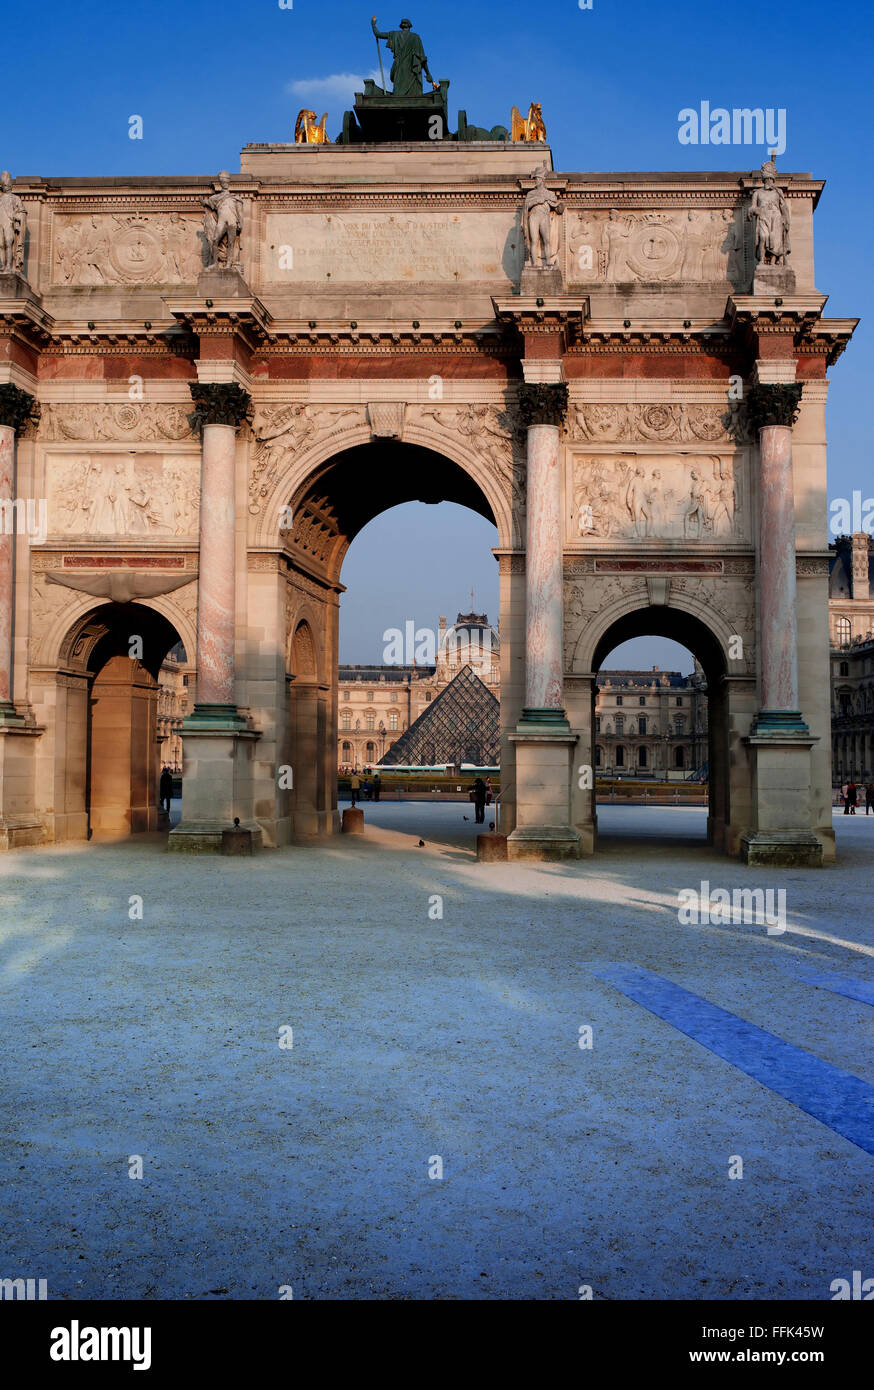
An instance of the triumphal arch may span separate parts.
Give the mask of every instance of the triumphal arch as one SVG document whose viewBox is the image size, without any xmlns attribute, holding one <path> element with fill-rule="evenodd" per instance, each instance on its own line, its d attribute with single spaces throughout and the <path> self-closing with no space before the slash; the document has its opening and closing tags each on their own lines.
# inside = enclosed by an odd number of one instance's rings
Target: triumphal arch
<svg viewBox="0 0 874 1390">
<path fill-rule="evenodd" d="M 854 321 L 829 319 L 814 278 L 813 214 L 824 184 L 807 174 L 782 172 L 600 174 L 556 171 L 538 108 L 506 127 L 448 126 L 448 81 L 423 80 L 406 31 L 392 32 L 405 89 L 367 83 L 335 144 L 312 112 L 302 113 L 294 143 L 246 145 L 238 174 L 168 178 L 6 178 L 0 196 L 0 836 L 4 847 L 158 828 L 156 680 L 163 657 L 180 638 L 196 667 L 196 704 L 186 721 L 183 813 L 169 848 L 212 850 L 236 817 L 269 847 L 336 831 L 337 635 L 342 562 L 350 542 L 377 513 L 406 500 L 461 502 L 495 522 L 500 589 L 503 822 L 511 857 L 574 857 L 597 848 L 593 768 L 594 689 L 600 661 L 618 642 L 643 632 L 672 636 L 694 650 L 707 676 L 710 705 L 710 835 L 715 846 L 754 862 L 820 863 L 831 856 L 825 409 L 828 371 L 852 334 Z"/>
</svg>

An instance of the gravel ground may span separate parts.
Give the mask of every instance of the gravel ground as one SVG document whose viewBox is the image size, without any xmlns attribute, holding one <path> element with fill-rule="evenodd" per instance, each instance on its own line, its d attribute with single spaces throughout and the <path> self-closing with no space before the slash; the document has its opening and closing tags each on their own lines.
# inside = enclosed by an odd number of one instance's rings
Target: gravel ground
<svg viewBox="0 0 874 1390">
<path fill-rule="evenodd" d="M 467 806 L 366 805 L 367 834 L 237 861 L 166 856 L 159 838 L 11 853 L 0 860 L 0 998 L 4 1035 L 0 1111 L 0 1277 L 47 1278 L 50 1298 L 275 1298 L 289 1285 L 295 1298 L 576 1299 L 583 1284 L 598 1298 L 829 1299 L 832 1279 L 874 1276 L 870 1152 L 781 1094 L 765 1060 L 758 1079 L 621 990 L 615 966 L 640 968 L 792 1046 L 799 1066 L 828 1064 L 839 1109 L 848 1074 L 865 1082 L 856 1125 L 874 1120 L 874 914 L 870 903 L 874 818 L 834 816 L 841 863 L 821 871 L 755 871 L 709 852 L 702 810 L 601 807 L 602 853 L 569 866 L 477 865 Z M 706 880 L 714 887 L 786 888 L 787 931 L 771 936 L 762 925 L 680 925 L 676 895 Z M 592 1027 L 592 1048 L 580 1048 L 580 1027 Z M 293 1047 L 279 1047 L 281 1028 L 293 1028 Z M 132 1155 L 142 1158 L 142 1178 L 130 1177 Z"/>
</svg>

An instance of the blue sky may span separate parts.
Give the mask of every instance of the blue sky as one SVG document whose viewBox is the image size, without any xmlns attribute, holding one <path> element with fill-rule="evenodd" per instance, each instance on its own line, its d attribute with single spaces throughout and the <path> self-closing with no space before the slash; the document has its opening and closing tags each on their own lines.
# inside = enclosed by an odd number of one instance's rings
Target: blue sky
<svg viewBox="0 0 874 1390">
<path fill-rule="evenodd" d="M 451 79 L 450 104 L 478 125 L 509 124 L 510 106 L 541 100 L 557 167 L 566 170 L 752 169 L 762 164 L 763 148 L 682 145 L 677 140 L 679 110 L 700 105 L 786 108 L 788 141 L 781 168 L 809 172 L 828 181 L 815 222 L 818 289 L 830 295 L 827 314 L 864 318 L 854 342 L 833 372 L 828 421 L 831 496 L 872 495 L 870 381 L 872 375 L 870 250 L 874 221 L 870 164 L 873 7 L 859 0 L 839 6 L 800 0 L 772 9 L 748 0 L 725 6 L 693 0 L 593 0 L 592 10 L 581 10 L 576 0 L 543 0 L 535 6 L 475 0 L 377 2 L 380 27 L 393 28 L 407 14 L 422 35 L 435 77 Z M 127 5 L 105 0 L 47 1 L 39 6 L 5 6 L 0 75 L 5 96 L 0 162 L 18 175 L 211 173 L 223 166 L 236 170 L 243 143 L 291 139 L 296 113 L 304 103 L 329 112 L 329 133 L 336 136 L 352 78 L 367 75 L 377 66 L 368 5 L 344 0 L 293 0 L 293 9 L 280 9 L 279 0 L 145 0 Z M 413 529 L 424 546 L 433 527 L 442 532 L 427 611 L 408 614 L 424 625 L 474 587 L 492 611 L 497 591 L 490 532 L 477 518 L 443 524 L 443 507 L 418 520 L 410 509 L 396 512 L 399 535 Z M 389 515 L 370 526 L 349 553 L 359 591 L 358 554 L 370 545 L 373 595 L 347 596 L 345 614 L 386 588 L 389 566 L 383 529 Z M 344 659 L 366 661 L 380 656 L 350 636 L 361 624 L 344 621 Z M 130 115 L 143 116 L 144 139 L 128 139 Z"/>
</svg>

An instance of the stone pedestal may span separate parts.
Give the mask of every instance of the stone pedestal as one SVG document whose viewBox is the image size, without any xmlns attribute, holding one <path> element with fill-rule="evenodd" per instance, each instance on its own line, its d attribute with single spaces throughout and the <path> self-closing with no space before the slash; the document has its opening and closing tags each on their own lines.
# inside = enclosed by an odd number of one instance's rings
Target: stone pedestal
<svg viewBox="0 0 874 1390">
<path fill-rule="evenodd" d="M 199 298 L 224 299 L 238 297 L 251 298 L 251 293 L 239 267 L 229 267 L 202 271 L 197 281 L 197 294 Z"/>
<path fill-rule="evenodd" d="M 784 266 L 768 265 L 759 264 L 754 274 L 753 285 L 753 294 L 768 295 L 793 295 L 796 291 L 796 276 L 794 270 Z"/>
<path fill-rule="evenodd" d="M 508 858 L 508 840 L 506 836 L 496 833 L 477 835 L 477 857 L 480 862 L 506 862 Z"/>
<path fill-rule="evenodd" d="M 754 829 L 741 838 L 741 857 L 747 864 L 820 867 L 823 861 L 823 844 L 810 828 L 810 793 L 811 781 L 810 750 L 816 740 L 801 734 L 783 736 L 767 734 L 759 737 L 754 735 L 747 740 L 752 755 Z"/>
<path fill-rule="evenodd" d="M 0 724 L 0 851 L 42 844 L 44 839 L 44 827 L 34 813 L 34 757 L 39 737 L 46 731 L 39 727 L 17 727 Z"/>
<path fill-rule="evenodd" d="M 520 396 L 523 420 L 528 426 L 527 459 L 526 568 L 526 661 L 525 706 L 515 733 L 509 735 L 516 748 L 516 825 L 508 840 L 509 859 L 561 859 L 582 856 L 580 836 L 573 826 L 570 794 L 573 752 L 578 737 L 571 732 L 563 706 L 562 492 L 559 426 L 567 404 L 567 386 L 541 383 L 523 385 Z"/>
<path fill-rule="evenodd" d="M 251 762 L 258 736 L 255 732 L 235 725 L 222 729 L 216 719 L 210 726 L 200 722 L 196 713 L 183 724 L 183 819 L 168 837 L 168 850 L 172 852 L 195 853 L 219 853 L 222 847 L 222 835 L 238 819 L 242 828 L 251 831 L 257 848 L 262 844 L 262 832 L 251 813 Z"/>
<path fill-rule="evenodd" d="M 342 816 L 342 832 L 348 834 L 363 834 L 365 820 L 363 811 L 357 808 L 350 807 L 344 810 Z"/>
<path fill-rule="evenodd" d="M 522 269 L 520 285 L 520 294 L 524 296 L 543 297 L 561 295 L 564 291 L 560 267 L 538 267 L 527 265 Z"/>
</svg>

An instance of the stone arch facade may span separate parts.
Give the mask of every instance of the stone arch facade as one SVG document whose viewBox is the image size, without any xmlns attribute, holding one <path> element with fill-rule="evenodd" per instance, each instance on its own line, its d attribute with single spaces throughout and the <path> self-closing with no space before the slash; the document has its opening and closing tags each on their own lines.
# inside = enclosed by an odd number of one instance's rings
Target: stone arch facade
<svg viewBox="0 0 874 1390">
<path fill-rule="evenodd" d="M 72 700 L 88 675 L 67 664 L 63 638 L 97 595 L 121 595 L 173 623 L 197 669 L 197 699 L 184 728 L 183 824 L 171 834 L 171 849 L 216 849 L 234 818 L 267 846 L 338 829 L 335 784 L 340 568 L 349 541 L 377 511 L 354 499 L 354 461 L 381 478 L 406 454 L 414 483 L 437 501 L 440 487 L 495 521 L 500 585 L 502 822 L 511 858 L 575 856 L 596 849 L 595 815 L 576 790 L 581 752 L 591 756 L 591 669 L 603 632 L 642 606 L 706 624 L 725 664 L 720 684 L 731 767 L 730 806 L 713 810 L 713 841 L 758 862 L 818 863 L 832 855 L 827 647 L 826 375 L 854 333 L 855 320 L 826 319 L 813 271 L 813 211 L 824 185 L 806 174 L 778 175 L 792 220 L 792 267 L 756 264 L 749 212 L 759 172 L 617 175 L 555 174 L 548 146 L 414 147 L 248 146 L 232 184 L 244 217 L 241 264 L 208 270 L 202 254 L 202 207 L 214 180 L 23 179 L 16 187 L 29 222 L 21 284 L 0 306 L 0 486 L 47 503 L 47 534 L 0 539 L 0 847 L 86 832 L 81 816 L 58 814 L 58 701 Z M 544 160 L 553 199 L 554 266 L 526 265 L 519 216 Z M 306 621 L 317 658 L 295 671 L 294 634 Z M 308 250 L 281 267 L 271 248 L 288 244 Z M 143 382 L 142 401 L 128 398 L 127 375 Z M 137 260 L 131 258 L 128 221 L 137 225 Z"/>
</svg>

